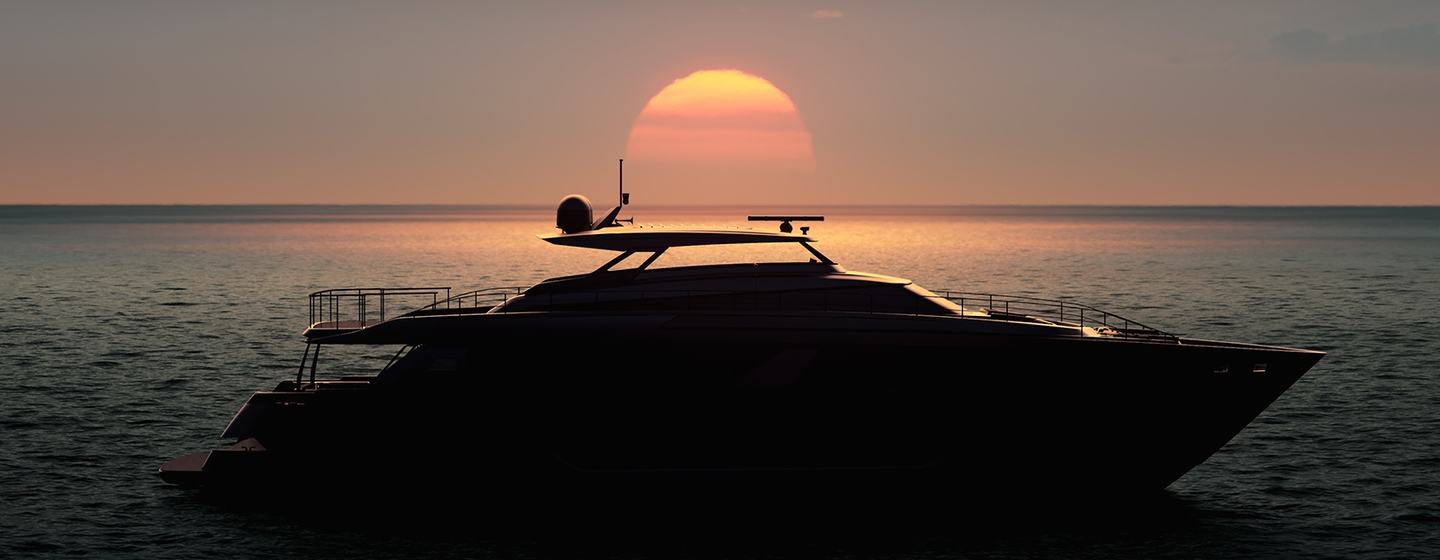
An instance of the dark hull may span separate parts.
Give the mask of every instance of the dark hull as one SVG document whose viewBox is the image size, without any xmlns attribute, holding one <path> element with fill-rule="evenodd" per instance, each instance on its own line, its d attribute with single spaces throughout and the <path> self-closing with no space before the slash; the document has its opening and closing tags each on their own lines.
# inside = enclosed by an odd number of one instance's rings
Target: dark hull
<svg viewBox="0 0 1440 560">
<path fill-rule="evenodd" d="M 825 329 L 805 328 L 785 317 L 738 326 L 739 317 L 713 316 L 667 319 L 661 328 L 637 319 L 630 328 L 540 330 L 511 319 L 504 329 L 464 329 L 468 336 L 434 336 L 376 380 L 298 391 L 288 382 L 277 391 L 257 394 L 227 434 L 265 451 L 221 450 L 161 473 L 172 482 L 216 488 L 399 486 L 405 491 L 531 492 L 650 491 L 659 494 L 747 491 L 861 495 L 1140 492 L 1163 488 L 1217 451 L 1322 357 L 1318 352 L 1191 340 L 1176 342 L 1107 338 L 985 334 L 932 328 L 914 319 L 877 323 L 875 318 L 828 322 Z"/>
</svg>

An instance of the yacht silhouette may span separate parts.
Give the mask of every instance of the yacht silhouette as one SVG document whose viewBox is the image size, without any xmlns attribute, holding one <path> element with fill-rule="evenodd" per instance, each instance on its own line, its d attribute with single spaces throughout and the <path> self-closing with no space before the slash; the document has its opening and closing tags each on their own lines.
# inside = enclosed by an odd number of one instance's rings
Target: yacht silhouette
<svg viewBox="0 0 1440 560">
<path fill-rule="evenodd" d="M 743 489 L 911 495 L 946 495 L 1020 491 L 1108 493 L 1162 489 L 1222 447 L 1324 355 L 1316 351 L 1179 337 L 1109 312 L 1068 301 L 926 289 L 904 278 L 848 271 L 818 251 L 806 227 L 793 234 L 793 223 L 822 220 L 821 216 L 753 216 L 752 220 L 781 222 L 781 233 L 740 229 L 668 229 L 622 224 L 618 214 L 628 201 L 622 187 L 620 205 L 597 220 L 584 196 L 568 196 L 556 210 L 559 233 L 540 237 L 550 244 L 618 253 L 614 259 L 590 273 L 554 278 L 526 288 L 491 288 L 455 294 L 447 288 L 346 288 L 311 293 L 305 355 L 295 377 L 251 396 L 221 434 L 232 446 L 177 458 L 160 467 L 159 477 L 174 484 L 225 489 L 399 486 L 498 493 L 607 488 L 681 493 Z M 797 262 L 718 264 L 664 268 L 651 266 L 668 251 L 693 246 L 774 243 L 796 245 L 806 256 Z M 321 348 L 332 345 L 399 346 L 394 359 L 375 376 L 322 379 L 316 375 Z M 433 303 L 396 315 L 396 302 L 420 295 Z M 632 269 L 618 265 L 643 255 Z"/>
</svg>

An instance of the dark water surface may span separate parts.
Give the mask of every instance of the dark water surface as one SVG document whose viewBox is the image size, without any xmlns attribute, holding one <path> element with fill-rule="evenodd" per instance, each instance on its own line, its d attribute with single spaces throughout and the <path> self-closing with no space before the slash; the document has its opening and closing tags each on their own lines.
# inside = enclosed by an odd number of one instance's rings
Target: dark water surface
<svg viewBox="0 0 1440 560">
<path fill-rule="evenodd" d="M 875 512 L 874 517 L 811 523 L 756 506 L 757 515 L 731 514 L 722 519 L 608 520 L 600 528 L 497 523 L 482 503 L 461 503 L 451 523 L 404 523 L 417 512 L 310 512 L 297 504 L 256 510 L 211 503 L 159 482 L 153 471 L 166 458 L 216 446 L 220 429 L 249 394 L 293 374 L 302 350 L 307 292 L 345 286 L 448 285 L 459 289 L 530 284 L 547 277 L 589 271 L 609 258 L 608 254 L 548 246 L 533 235 L 552 231 L 549 209 L 458 207 L 0 207 L 0 557 L 522 557 L 572 555 L 630 558 L 811 556 L 855 558 L 1180 557 L 1435 558 L 1440 550 L 1440 208 L 833 208 L 815 230 L 822 250 L 849 269 L 906 276 L 927 287 L 1072 298 L 1184 335 L 1320 349 L 1331 353 L 1234 441 L 1157 497 L 1116 514 L 1102 504 L 1072 504 L 1063 511 L 974 512 L 957 503 L 950 512 Z M 742 210 L 636 208 L 641 222 L 741 225 Z M 764 260 L 803 258 L 773 247 L 756 252 L 732 247 L 668 253 L 656 266 L 721 259 Z M 325 369 L 333 373 L 373 373 L 389 354 L 383 351 L 336 352 Z"/>
</svg>

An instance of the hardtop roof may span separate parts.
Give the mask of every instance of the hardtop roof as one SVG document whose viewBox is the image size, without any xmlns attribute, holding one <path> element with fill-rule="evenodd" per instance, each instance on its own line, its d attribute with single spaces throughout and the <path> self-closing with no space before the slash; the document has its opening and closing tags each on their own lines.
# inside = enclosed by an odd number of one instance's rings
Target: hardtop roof
<svg viewBox="0 0 1440 560">
<path fill-rule="evenodd" d="M 815 239 L 807 235 L 768 232 L 740 229 L 668 229 L 641 227 L 631 228 L 615 227 L 568 234 L 540 235 L 540 239 L 556 245 L 618 251 L 651 252 L 673 247 L 757 243 L 814 243 Z"/>
</svg>

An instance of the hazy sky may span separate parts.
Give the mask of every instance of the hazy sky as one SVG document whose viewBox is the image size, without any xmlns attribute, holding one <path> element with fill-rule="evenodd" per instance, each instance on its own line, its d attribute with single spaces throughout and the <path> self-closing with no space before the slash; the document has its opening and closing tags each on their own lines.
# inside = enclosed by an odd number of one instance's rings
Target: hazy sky
<svg viewBox="0 0 1440 560">
<path fill-rule="evenodd" d="M 661 175 L 645 160 L 627 159 L 627 181 L 637 203 L 1440 204 L 1440 2 L 890 2 L 303 2 L 166 2 L 0 1 L 0 203 L 552 203 L 571 191 L 609 202 L 631 127 L 649 99 L 675 80 L 702 69 L 739 69 L 768 80 L 790 97 L 813 142 L 814 172 L 804 177 L 771 177 L 732 161 Z"/>
</svg>

